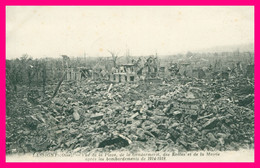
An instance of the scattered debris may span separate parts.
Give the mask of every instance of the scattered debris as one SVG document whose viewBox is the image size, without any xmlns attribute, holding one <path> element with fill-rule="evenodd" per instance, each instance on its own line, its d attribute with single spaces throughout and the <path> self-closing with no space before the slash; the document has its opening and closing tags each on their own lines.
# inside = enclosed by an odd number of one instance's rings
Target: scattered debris
<svg viewBox="0 0 260 168">
<path fill-rule="evenodd" d="M 79 81 L 72 83 L 67 82 L 60 86 L 58 93 L 48 92 L 49 96 L 54 98 L 47 104 L 42 104 L 36 105 L 30 102 L 26 97 L 22 98 L 17 98 L 16 101 L 11 102 L 12 106 L 8 112 L 6 130 L 6 145 L 7 153 L 32 152 L 38 151 L 73 150 L 86 150 L 90 151 L 98 148 L 105 151 L 110 150 L 118 150 L 122 148 L 131 151 L 138 151 L 141 143 L 142 148 L 150 149 L 152 151 L 157 151 L 164 150 L 168 146 L 174 147 L 174 150 L 182 151 L 205 150 L 235 150 L 242 145 L 253 149 L 254 139 L 254 111 L 253 107 L 254 95 L 252 92 L 244 92 L 237 88 L 234 84 L 244 84 L 243 78 L 239 78 L 218 82 L 208 82 L 201 79 L 194 79 L 187 83 L 183 83 L 184 78 L 174 78 L 162 84 L 154 82 L 152 83 L 141 83 L 136 84 L 120 83 L 111 84 L 107 83 L 88 81 Z M 52 90 L 57 86 L 47 86 L 45 90 Z M 43 97 L 38 97 L 36 102 L 42 102 Z"/>
</svg>

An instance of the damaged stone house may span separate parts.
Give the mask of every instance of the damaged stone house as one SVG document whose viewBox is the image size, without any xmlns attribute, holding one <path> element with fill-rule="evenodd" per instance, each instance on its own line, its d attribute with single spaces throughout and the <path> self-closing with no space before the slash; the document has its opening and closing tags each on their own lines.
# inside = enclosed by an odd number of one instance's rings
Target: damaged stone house
<svg viewBox="0 0 260 168">
<path fill-rule="evenodd" d="M 133 64 L 122 64 L 117 66 L 119 67 L 117 68 L 113 68 L 113 70 L 110 76 L 110 81 L 113 82 L 121 83 L 122 81 L 122 83 L 127 82 L 131 82 L 138 81 L 139 79 L 137 75 L 136 70 L 137 67 Z"/>
</svg>

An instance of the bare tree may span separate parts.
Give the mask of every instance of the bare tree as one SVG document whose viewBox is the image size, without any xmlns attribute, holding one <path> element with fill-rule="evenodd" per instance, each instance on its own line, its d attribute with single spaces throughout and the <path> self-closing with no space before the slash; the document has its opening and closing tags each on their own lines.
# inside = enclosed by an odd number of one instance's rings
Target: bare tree
<svg viewBox="0 0 260 168">
<path fill-rule="evenodd" d="M 117 62 L 118 56 L 119 53 L 117 51 L 117 53 L 109 50 L 106 50 L 111 54 L 113 62 L 113 66 L 116 67 L 117 65 L 116 60 Z"/>
<path fill-rule="evenodd" d="M 43 92 L 45 95 L 45 90 L 47 78 L 47 69 L 46 71 L 47 67 L 46 69 L 47 63 L 44 59 L 43 61 L 42 64 L 42 82 Z"/>
</svg>

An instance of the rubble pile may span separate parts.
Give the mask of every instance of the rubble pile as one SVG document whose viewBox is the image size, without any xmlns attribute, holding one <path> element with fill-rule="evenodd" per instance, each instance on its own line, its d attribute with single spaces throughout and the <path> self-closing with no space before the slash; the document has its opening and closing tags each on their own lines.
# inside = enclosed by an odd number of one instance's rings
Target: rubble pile
<svg viewBox="0 0 260 168">
<path fill-rule="evenodd" d="M 11 102 L 12 108 L 8 109 L 6 132 L 6 143 L 7 153 L 16 153 L 44 151 L 59 151 L 63 150 L 84 151 L 103 151 L 122 150 L 134 152 L 141 151 L 183 151 L 216 150 L 222 151 L 229 150 L 237 150 L 241 148 L 253 148 L 254 140 L 254 127 L 253 92 L 241 93 L 231 81 L 226 81 L 211 83 L 199 79 L 183 84 L 177 80 L 159 83 L 138 83 L 134 84 L 122 83 L 113 84 L 107 83 L 98 83 L 91 81 L 81 81 L 63 84 L 57 96 L 49 102 L 45 103 L 40 103 L 46 98 L 38 97 L 37 103 L 29 101 L 27 97 Z M 241 103 L 241 97 L 248 97 L 248 103 L 246 105 Z M 54 90 L 50 88 L 46 90 Z M 52 95 L 49 91 L 48 95 Z"/>
</svg>

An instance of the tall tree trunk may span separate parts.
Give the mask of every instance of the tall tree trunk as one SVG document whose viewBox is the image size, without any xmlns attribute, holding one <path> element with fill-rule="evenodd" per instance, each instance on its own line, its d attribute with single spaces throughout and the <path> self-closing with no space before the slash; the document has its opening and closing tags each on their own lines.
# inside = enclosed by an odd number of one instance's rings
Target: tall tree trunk
<svg viewBox="0 0 260 168">
<path fill-rule="evenodd" d="M 46 70 L 46 66 L 44 62 L 42 72 L 43 84 L 42 82 L 43 86 L 42 84 L 43 88 L 43 93 L 45 94 L 46 78 L 47 78 Z"/>
</svg>

